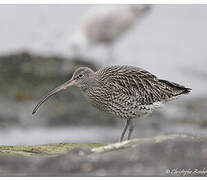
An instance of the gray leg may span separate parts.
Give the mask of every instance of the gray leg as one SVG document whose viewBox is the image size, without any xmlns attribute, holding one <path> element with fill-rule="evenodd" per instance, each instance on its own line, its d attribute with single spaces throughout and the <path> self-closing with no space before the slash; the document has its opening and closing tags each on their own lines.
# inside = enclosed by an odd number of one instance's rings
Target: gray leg
<svg viewBox="0 0 207 180">
<path fill-rule="evenodd" d="M 120 138 L 120 142 L 123 141 L 124 136 L 127 129 L 130 123 L 131 119 L 128 119 L 125 126 L 123 130 Z"/>
<path fill-rule="evenodd" d="M 135 126 L 134 123 L 134 121 L 132 119 L 129 124 L 129 128 L 128 137 L 128 141 L 130 139 Z"/>
</svg>

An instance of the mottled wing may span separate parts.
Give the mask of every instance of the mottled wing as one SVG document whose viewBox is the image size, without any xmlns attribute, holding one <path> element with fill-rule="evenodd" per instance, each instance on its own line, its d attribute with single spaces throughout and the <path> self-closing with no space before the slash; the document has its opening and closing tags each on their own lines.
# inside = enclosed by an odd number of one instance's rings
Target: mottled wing
<svg viewBox="0 0 207 180">
<path fill-rule="evenodd" d="M 129 66 L 111 66 L 113 67 L 108 67 L 100 70 L 96 72 L 99 74 L 100 82 L 102 82 L 105 87 L 112 90 L 131 97 L 136 98 L 137 102 L 141 105 L 145 105 L 152 104 L 155 102 L 161 101 L 165 101 L 169 100 L 169 99 L 181 94 L 188 93 L 189 89 L 185 87 L 175 83 L 169 82 L 165 80 L 160 80 L 155 76 L 149 72 L 143 69 L 135 67 Z"/>
</svg>

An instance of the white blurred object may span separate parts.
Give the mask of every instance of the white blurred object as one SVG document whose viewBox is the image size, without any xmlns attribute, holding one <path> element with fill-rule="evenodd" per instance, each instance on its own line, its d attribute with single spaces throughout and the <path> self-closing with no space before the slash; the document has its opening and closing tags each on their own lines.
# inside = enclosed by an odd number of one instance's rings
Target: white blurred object
<svg viewBox="0 0 207 180">
<path fill-rule="evenodd" d="M 113 46 L 116 41 L 127 31 L 136 23 L 151 9 L 151 5 L 144 5 L 138 4 L 140 5 L 123 5 L 103 6 L 96 8 L 92 8 L 86 15 L 81 22 L 80 31 L 75 34 L 73 38 L 72 45 L 73 51 L 74 49 L 75 54 L 78 54 L 80 49 L 85 48 L 92 47 L 96 45 L 102 44 L 106 45 L 110 59 L 113 60 Z"/>
</svg>

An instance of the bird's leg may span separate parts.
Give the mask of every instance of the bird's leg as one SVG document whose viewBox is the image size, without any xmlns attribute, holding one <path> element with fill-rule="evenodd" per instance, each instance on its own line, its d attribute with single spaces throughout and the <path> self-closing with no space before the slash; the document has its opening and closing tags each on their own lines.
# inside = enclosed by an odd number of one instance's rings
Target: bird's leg
<svg viewBox="0 0 207 180">
<path fill-rule="evenodd" d="M 120 142 L 123 141 L 124 136 L 127 129 L 130 123 L 131 119 L 128 119 L 125 126 L 123 130 L 120 138 Z"/>
<path fill-rule="evenodd" d="M 134 123 L 134 121 L 132 120 L 130 120 L 129 126 L 128 139 L 129 140 L 130 139 L 135 126 Z"/>
</svg>

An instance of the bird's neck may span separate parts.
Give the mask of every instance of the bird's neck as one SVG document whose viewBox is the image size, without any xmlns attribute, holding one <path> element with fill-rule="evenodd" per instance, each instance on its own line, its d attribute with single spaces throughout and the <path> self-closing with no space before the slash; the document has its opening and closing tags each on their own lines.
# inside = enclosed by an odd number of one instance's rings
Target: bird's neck
<svg viewBox="0 0 207 180">
<path fill-rule="evenodd" d="M 96 79 L 92 77 L 91 77 L 87 79 L 84 83 L 79 86 L 80 90 L 84 92 L 86 92 L 92 88 L 97 86 L 98 85 Z"/>
<path fill-rule="evenodd" d="M 88 85 L 85 84 L 80 86 L 79 87 L 82 92 L 86 92 L 88 89 Z"/>
</svg>

